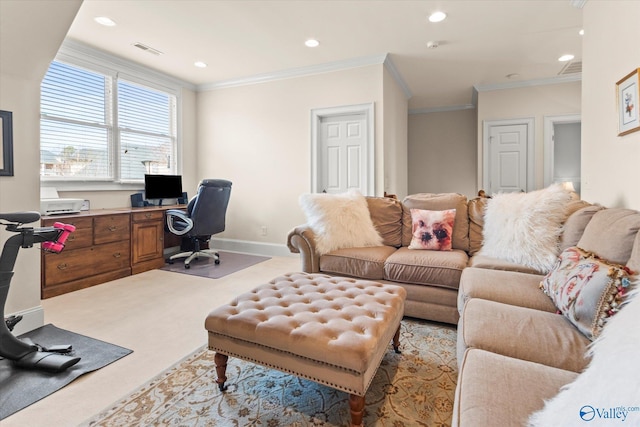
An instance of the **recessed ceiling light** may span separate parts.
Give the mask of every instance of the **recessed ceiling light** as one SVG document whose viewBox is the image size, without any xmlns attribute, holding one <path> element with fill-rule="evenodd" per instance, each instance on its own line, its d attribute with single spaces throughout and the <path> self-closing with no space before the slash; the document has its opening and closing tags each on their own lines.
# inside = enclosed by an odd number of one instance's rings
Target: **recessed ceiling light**
<svg viewBox="0 0 640 427">
<path fill-rule="evenodd" d="M 433 23 L 440 22 L 446 19 L 447 16 L 446 13 L 439 11 L 433 13 L 429 16 L 428 20 Z"/>
<path fill-rule="evenodd" d="M 109 26 L 109 27 L 117 25 L 116 24 L 116 22 L 109 18 L 104 16 L 100 16 L 100 17 L 93 18 L 96 22 L 104 26 Z"/>
<path fill-rule="evenodd" d="M 584 29 L 580 29 L 578 33 L 579 33 L 579 35 L 583 36 L 584 34 Z"/>
<path fill-rule="evenodd" d="M 318 40 L 314 39 L 309 39 L 305 41 L 305 45 L 308 47 L 316 47 L 320 44 Z"/>
<path fill-rule="evenodd" d="M 569 61 L 573 59 L 574 59 L 574 55 L 569 54 L 565 54 L 558 58 L 558 61 L 563 62 Z"/>
<path fill-rule="evenodd" d="M 207 66 L 208 65 L 204 62 L 200 61 L 196 61 L 193 65 L 199 68 L 206 68 Z"/>
</svg>

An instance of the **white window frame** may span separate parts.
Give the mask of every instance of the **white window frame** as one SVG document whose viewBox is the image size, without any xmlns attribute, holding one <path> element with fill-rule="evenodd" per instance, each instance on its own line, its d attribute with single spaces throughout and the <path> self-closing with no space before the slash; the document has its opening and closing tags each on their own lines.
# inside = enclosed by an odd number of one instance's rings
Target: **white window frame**
<svg viewBox="0 0 640 427">
<path fill-rule="evenodd" d="M 147 87 L 175 96 L 175 130 L 176 140 L 174 150 L 176 158 L 176 174 L 182 174 L 182 124 L 181 120 L 182 102 L 182 88 L 188 85 L 184 82 L 127 60 L 99 51 L 77 42 L 66 40 L 63 44 L 55 58 L 58 61 L 112 77 L 112 84 L 111 89 L 117 97 L 117 78 Z M 93 180 L 81 179 L 60 179 L 56 177 L 40 176 L 41 186 L 46 187 L 53 187 L 61 191 L 88 191 L 139 190 L 143 188 L 143 181 L 118 181 L 120 162 L 118 144 L 110 144 L 114 161 L 113 170 L 116 174 L 113 179 L 98 179 Z M 114 133 L 119 131 L 118 127 L 114 127 Z M 113 114 L 118 114 L 114 109 Z"/>
</svg>

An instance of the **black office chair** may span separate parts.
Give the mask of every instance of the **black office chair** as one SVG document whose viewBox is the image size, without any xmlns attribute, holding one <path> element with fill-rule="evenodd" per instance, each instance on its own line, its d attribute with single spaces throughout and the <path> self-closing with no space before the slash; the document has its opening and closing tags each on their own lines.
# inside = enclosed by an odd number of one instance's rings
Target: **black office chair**
<svg viewBox="0 0 640 427">
<path fill-rule="evenodd" d="M 230 181 L 219 179 L 206 179 L 199 184 L 197 194 L 189 202 L 186 213 L 181 210 L 170 210 L 166 211 L 167 219 L 167 225 L 170 232 L 179 236 L 189 237 L 193 246 L 193 250 L 172 255 L 166 262 L 172 264 L 175 259 L 187 257 L 184 263 L 186 269 L 190 268 L 191 261 L 200 257 L 214 258 L 215 265 L 220 263 L 219 253 L 208 247 L 211 236 L 225 230 L 225 218 L 232 185 Z"/>
</svg>

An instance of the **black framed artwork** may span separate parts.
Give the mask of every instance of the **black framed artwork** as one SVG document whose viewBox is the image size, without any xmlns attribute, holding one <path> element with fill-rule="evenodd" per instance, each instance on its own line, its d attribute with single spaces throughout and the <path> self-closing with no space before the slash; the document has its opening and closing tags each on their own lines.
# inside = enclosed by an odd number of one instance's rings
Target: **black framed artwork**
<svg viewBox="0 0 640 427">
<path fill-rule="evenodd" d="M 12 112 L 0 110 L 0 176 L 13 176 L 13 143 L 12 136 L 13 138 L 12 125 Z"/>
</svg>

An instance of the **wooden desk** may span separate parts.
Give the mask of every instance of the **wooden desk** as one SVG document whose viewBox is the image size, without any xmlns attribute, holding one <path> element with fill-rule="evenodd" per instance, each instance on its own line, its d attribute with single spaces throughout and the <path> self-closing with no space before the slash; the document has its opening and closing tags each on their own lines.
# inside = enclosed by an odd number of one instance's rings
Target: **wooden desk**
<svg viewBox="0 0 640 427">
<path fill-rule="evenodd" d="M 169 209 L 184 209 L 186 205 L 114 209 L 87 211 L 76 214 L 47 216 L 42 217 L 42 226 L 52 226 L 56 221 L 76 225 L 76 231 L 70 235 L 63 252 L 59 254 L 42 252 L 41 261 L 41 298 L 47 298 L 81 289 L 164 266 L 164 249 L 167 245 L 164 232 L 165 211 Z M 176 240 L 172 238 L 170 245 L 174 245 Z"/>
</svg>

